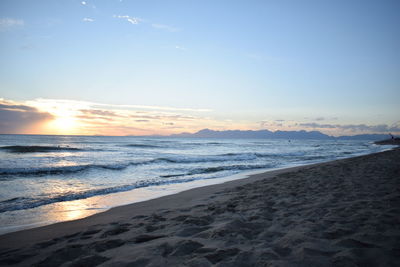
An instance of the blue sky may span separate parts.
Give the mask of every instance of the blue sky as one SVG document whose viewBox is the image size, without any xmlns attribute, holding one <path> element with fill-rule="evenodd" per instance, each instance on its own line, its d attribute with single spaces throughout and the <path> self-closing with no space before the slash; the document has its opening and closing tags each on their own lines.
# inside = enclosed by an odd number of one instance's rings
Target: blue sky
<svg viewBox="0 0 400 267">
<path fill-rule="evenodd" d="M 325 1 L 276 1 L 130 1 L 124 0 L 82 1 L 66 0 L 38 1 L 2 0 L 0 6 L 0 97 L 9 104 L 33 105 L 38 111 L 53 114 L 51 110 L 45 110 L 37 99 L 52 99 L 56 104 L 66 100 L 85 103 L 101 103 L 108 110 L 121 105 L 135 105 L 157 107 L 174 109 L 178 115 L 189 115 L 197 118 L 199 123 L 186 124 L 172 121 L 177 128 L 167 127 L 161 121 L 154 125 L 132 122 L 136 129 L 149 127 L 163 133 L 198 130 L 204 127 L 219 129 L 231 128 L 284 130 L 293 129 L 319 130 L 333 134 L 348 133 L 400 131 L 400 50 L 400 1 Z M 76 111 L 67 116 L 77 116 Z"/>
</svg>

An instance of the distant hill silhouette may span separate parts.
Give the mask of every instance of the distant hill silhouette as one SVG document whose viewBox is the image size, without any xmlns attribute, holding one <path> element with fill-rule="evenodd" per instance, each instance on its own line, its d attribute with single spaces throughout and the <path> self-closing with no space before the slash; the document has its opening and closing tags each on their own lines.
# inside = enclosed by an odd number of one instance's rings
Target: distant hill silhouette
<svg viewBox="0 0 400 267">
<path fill-rule="evenodd" d="M 256 139 L 308 139 L 325 140 L 329 139 L 348 140 L 367 140 L 376 141 L 386 139 L 390 135 L 382 134 L 366 134 L 350 136 L 345 136 L 335 137 L 324 134 L 318 131 L 307 131 L 303 130 L 297 131 L 279 131 L 259 130 L 255 131 L 251 130 L 234 130 L 218 131 L 207 129 L 203 129 L 195 133 L 189 133 L 185 132 L 183 133 L 170 135 L 170 137 L 197 138 L 233 138 Z"/>
</svg>

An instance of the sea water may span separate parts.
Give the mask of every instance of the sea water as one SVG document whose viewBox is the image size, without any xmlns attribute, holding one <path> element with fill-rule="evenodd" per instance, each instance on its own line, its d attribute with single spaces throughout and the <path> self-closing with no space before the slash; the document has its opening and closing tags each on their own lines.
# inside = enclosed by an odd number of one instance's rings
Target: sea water
<svg viewBox="0 0 400 267">
<path fill-rule="evenodd" d="M 175 192 L 179 189 L 224 181 L 233 175 L 246 171 L 273 169 L 321 162 L 377 152 L 389 148 L 385 146 L 377 146 L 368 141 L 309 140 L 223 139 L 206 139 L 154 137 L 63 136 L 25 135 L 0 135 L 0 233 L 4 233 L 65 220 L 75 219 L 90 215 L 116 205 L 148 199 L 150 195 L 155 197 Z"/>
</svg>

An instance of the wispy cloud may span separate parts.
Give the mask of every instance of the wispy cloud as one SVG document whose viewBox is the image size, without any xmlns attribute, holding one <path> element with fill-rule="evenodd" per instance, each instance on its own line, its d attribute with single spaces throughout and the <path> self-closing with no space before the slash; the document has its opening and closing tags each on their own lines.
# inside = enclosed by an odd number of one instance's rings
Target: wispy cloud
<svg viewBox="0 0 400 267">
<path fill-rule="evenodd" d="M 312 122 L 310 123 L 301 123 L 297 124 L 301 127 L 310 128 L 330 129 L 337 128 L 338 126 L 339 125 L 327 124 L 323 124 Z"/>
<path fill-rule="evenodd" d="M 113 16 L 114 18 L 123 19 L 135 25 L 138 24 L 144 20 L 141 19 L 136 17 L 132 17 L 127 15 L 115 15 Z"/>
<path fill-rule="evenodd" d="M 167 31 L 172 32 L 176 32 L 181 30 L 179 28 L 168 25 L 162 24 L 152 23 L 154 24 L 151 24 L 152 27 L 158 29 Z"/>
<path fill-rule="evenodd" d="M 83 18 L 83 20 L 81 21 L 88 22 L 93 22 L 96 20 L 89 18 L 85 18 L 87 17 Z"/>
<path fill-rule="evenodd" d="M 182 50 L 186 50 L 186 48 L 185 47 L 176 45 L 175 48 L 175 49 Z"/>
<path fill-rule="evenodd" d="M 380 133 L 386 133 L 391 132 L 395 134 L 400 133 L 400 122 L 392 124 L 380 124 L 376 125 L 360 124 L 349 124 L 327 123 L 321 123 L 318 121 L 326 120 L 327 118 L 322 119 L 320 116 L 317 121 L 307 122 L 300 122 L 292 120 L 284 120 L 280 119 L 272 120 L 264 120 L 259 122 L 260 127 L 264 129 L 273 130 L 317 130 L 327 134 L 334 135 L 352 135 L 357 134 Z"/>
<path fill-rule="evenodd" d="M 79 111 L 83 112 L 81 113 L 88 114 L 104 116 L 109 116 L 113 117 L 118 116 L 115 112 L 106 110 L 92 109 L 83 109 Z"/>
<path fill-rule="evenodd" d="M 130 23 L 134 25 L 144 22 L 152 27 L 156 29 L 162 30 L 170 32 L 176 32 L 180 31 L 180 28 L 169 25 L 156 23 L 151 23 L 150 21 L 142 19 L 143 18 L 128 16 L 130 15 L 113 15 L 114 18 L 125 20 Z"/>
<path fill-rule="evenodd" d="M 113 109 L 120 110 L 124 109 L 147 110 L 170 111 L 179 111 L 202 112 L 211 112 L 211 109 L 207 109 L 197 108 L 198 109 L 190 108 L 184 108 L 165 106 L 136 105 L 122 104 L 111 104 L 99 103 L 86 101 L 82 101 L 59 99 L 50 99 L 39 98 L 32 100 L 26 102 L 33 105 L 48 106 L 54 106 L 55 104 L 59 105 L 68 106 L 72 107 L 76 109 L 88 109 L 92 108 L 97 109 L 95 108 L 102 109 Z"/>
<path fill-rule="evenodd" d="M 81 1 L 81 5 L 82 5 L 88 8 L 95 9 L 96 9 L 96 6 L 87 2 L 88 1 Z"/>
<path fill-rule="evenodd" d="M 317 129 L 336 129 L 344 131 L 357 132 L 363 132 L 368 133 L 366 132 L 379 133 L 396 132 L 400 132 L 400 123 L 396 123 L 391 125 L 383 124 L 376 125 L 356 124 L 323 124 L 312 122 L 310 123 L 299 123 L 298 125 L 301 127 Z"/>
<path fill-rule="evenodd" d="M 134 109 L 151 110 L 170 111 L 182 111 L 201 112 L 210 112 L 213 110 L 209 109 L 204 109 L 184 108 L 173 107 L 161 106 L 157 106 L 137 105 L 123 105 L 125 104 L 118 105 L 108 104 L 92 103 L 96 106 L 100 106 L 114 108 L 120 109 L 123 108 Z"/>
<path fill-rule="evenodd" d="M 320 123 L 314 116 L 314 121 L 301 120 L 301 122 L 286 118 L 279 117 L 266 119 L 261 121 L 243 121 L 213 118 L 208 109 L 202 109 L 156 106 L 109 104 L 82 101 L 58 99 L 37 99 L 25 101 L 13 101 L 0 99 L 0 133 L 23 133 L 64 134 L 62 125 L 63 121 L 74 121 L 74 127 L 67 134 L 97 134 L 110 135 L 169 134 L 183 131 L 192 132 L 205 128 L 209 128 L 217 130 L 240 129 L 245 130 L 254 129 L 283 130 L 303 130 L 307 129 L 318 130 L 328 134 L 335 135 L 369 133 L 391 133 L 396 134 L 400 133 L 400 122 L 385 124 L 370 125 L 366 124 L 358 124 Z M 325 117 L 324 122 L 328 121 L 329 117 Z"/>
<path fill-rule="evenodd" d="M 198 130 L 207 126 L 217 124 L 214 120 L 208 118 L 201 115 L 203 112 L 210 111 L 205 109 L 182 108 L 138 105 L 128 105 L 108 104 L 82 101 L 54 99 L 36 99 L 20 103 L 31 106 L 43 112 L 47 112 L 57 118 L 68 118 L 75 121 L 76 127 L 68 134 L 102 134 L 117 135 L 136 134 L 175 133 L 180 129 L 191 131 Z M 51 134 L 53 130 L 49 129 L 46 133 Z M 174 129 L 170 126 L 176 126 Z"/>
<path fill-rule="evenodd" d="M 18 27 L 21 27 L 25 25 L 24 20 L 20 19 L 6 18 L 1 18 L 0 21 L 0 30 L 3 31 Z"/>
</svg>

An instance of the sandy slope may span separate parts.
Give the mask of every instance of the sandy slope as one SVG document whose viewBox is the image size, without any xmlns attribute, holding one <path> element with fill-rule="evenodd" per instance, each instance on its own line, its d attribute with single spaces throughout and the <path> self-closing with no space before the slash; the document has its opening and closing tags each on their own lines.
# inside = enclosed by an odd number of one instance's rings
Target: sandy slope
<svg viewBox="0 0 400 267">
<path fill-rule="evenodd" d="M 250 178 L 191 190 L 174 195 L 121 207 L 84 219 L 4 235 L 0 237 L 0 265 L 14 264 L 24 266 L 35 264 L 42 266 L 181 266 L 395 266 L 400 264 L 400 150 L 389 151 L 355 158 L 255 175 Z"/>
</svg>

